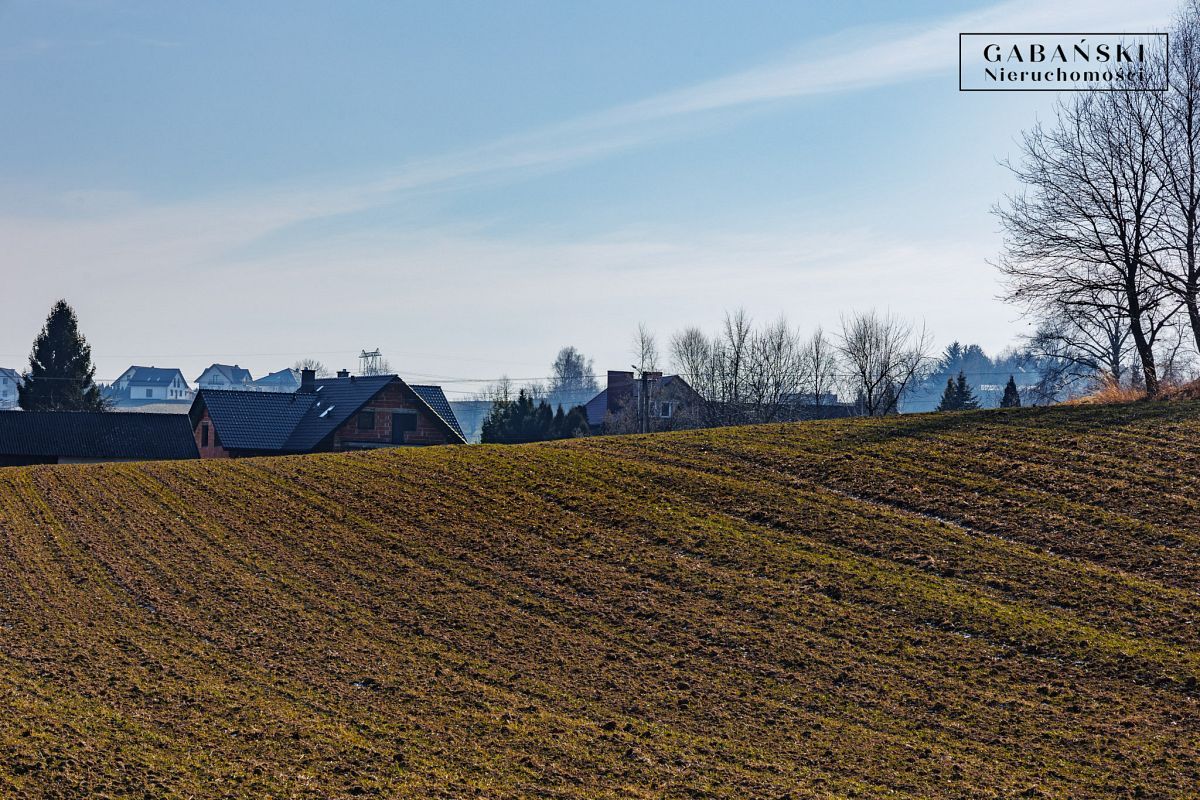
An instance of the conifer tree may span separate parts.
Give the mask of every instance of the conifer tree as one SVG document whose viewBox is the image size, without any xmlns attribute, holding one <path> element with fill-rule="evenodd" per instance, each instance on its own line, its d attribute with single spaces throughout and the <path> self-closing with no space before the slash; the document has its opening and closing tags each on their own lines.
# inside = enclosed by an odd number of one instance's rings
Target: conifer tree
<svg viewBox="0 0 1200 800">
<path fill-rule="evenodd" d="M 942 397 L 936 409 L 938 412 L 959 410 L 961 407 L 959 404 L 959 396 L 953 378 L 948 378 L 946 384 Z"/>
<path fill-rule="evenodd" d="M 1000 407 L 1005 408 L 1013 408 L 1021 406 L 1021 398 L 1013 376 L 1010 376 L 1006 385 Z"/>
<path fill-rule="evenodd" d="M 94 382 L 95 369 L 91 361 L 91 348 L 79 331 L 77 317 L 65 300 L 59 300 L 53 307 L 42 330 L 34 340 L 28 370 L 19 389 L 19 403 L 24 410 L 104 410 L 105 405 L 99 389 Z"/>
<path fill-rule="evenodd" d="M 958 409 L 963 410 L 975 410 L 980 408 L 979 401 L 974 395 L 972 390 L 965 376 L 964 372 L 960 371 L 956 381 L 955 390 L 958 400 Z"/>
</svg>

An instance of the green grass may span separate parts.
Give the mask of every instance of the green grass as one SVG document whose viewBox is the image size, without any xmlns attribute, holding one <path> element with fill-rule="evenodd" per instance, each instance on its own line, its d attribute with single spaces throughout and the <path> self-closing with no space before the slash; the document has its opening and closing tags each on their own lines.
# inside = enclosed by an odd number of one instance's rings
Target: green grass
<svg viewBox="0 0 1200 800">
<path fill-rule="evenodd" d="M 0 469 L 0 797 L 447 797 L 654 798 L 1194 797 L 1200 778 L 1200 403 L 1144 403 L 765 426 L 512 447 L 439 448 L 276 459 Z"/>
</svg>

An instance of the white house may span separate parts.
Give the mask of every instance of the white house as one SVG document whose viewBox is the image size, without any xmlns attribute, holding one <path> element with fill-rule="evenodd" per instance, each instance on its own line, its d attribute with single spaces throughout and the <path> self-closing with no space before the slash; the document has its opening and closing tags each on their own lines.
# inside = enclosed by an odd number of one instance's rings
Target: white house
<svg viewBox="0 0 1200 800">
<path fill-rule="evenodd" d="M 179 369 L 138 366 L 132 366 L 116 379 L 106 392 L 106 396 L 115 404 L 120 406 L 141 405 L 148 403 L 174 402 L 190 403 L 194 394 Z"/>
<path fill-rule="evenodd" d="M 0 409 L 15 409 L 18 405 L 18 388 L 22 381 L 21 376 L 15 370 L 7 368 L 0 368 Z"/>
</svg>

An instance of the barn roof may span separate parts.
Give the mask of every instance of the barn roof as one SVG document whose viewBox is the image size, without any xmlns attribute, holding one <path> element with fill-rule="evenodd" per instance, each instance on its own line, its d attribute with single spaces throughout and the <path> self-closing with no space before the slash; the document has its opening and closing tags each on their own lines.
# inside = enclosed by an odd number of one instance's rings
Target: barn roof
<svg viewBox="0 0 1200 800">
<path fill-rule="evenodd" d="M 57 457 L 91 459 L 125 459 L 148 460 L 198 458 L 191 424 L 185 416 L 176 414 L 117 413 L 72 411 L 0 411 L 0 456 Z"/>
</svg>

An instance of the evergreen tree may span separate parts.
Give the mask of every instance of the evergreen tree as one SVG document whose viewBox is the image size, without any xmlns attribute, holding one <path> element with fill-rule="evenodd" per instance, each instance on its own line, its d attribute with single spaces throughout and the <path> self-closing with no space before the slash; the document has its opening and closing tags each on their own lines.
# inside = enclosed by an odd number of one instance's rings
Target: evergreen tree
<svg viewBox="0 0 1200 800">
<path fill-rule="evenodd" d="M 516 400 L 507 401 L 497 400 L 483 423 L 481 439 L 482 443 L 501 443 L 508 444 L 532 442 L 588 435 L 590 431 L 587 424 L 586 412 L 583 406 L 576 406 L 566 413 L 560 406 L 556 413 L 544 399 L 535 404 L 528 391 L 521 389 Z"/>
<path fill-rule="evenodd" d="M 960 410 L 959 397 L 953 378 L 948 378 L 940 401 L 936 409 L 939 412 Z"/>
<path fill-rule="evenodd" d="M 19 389 L 19 403 L 24 410 L 104 410 L 105 404 L 94 380 L 95 369 L 91 361 L 91 349 L 79 330 L 76 315 L 65 300 L 59 300 L 53 307 L 43 328 L 34 341 L 28 370 Z"/>
<path fill-rule="evenodd" d="M 965 376 L 964 372 L 960 371 L 956 381 L 955 389 L 958 399 L 958 409 L 963 410 L 977 410 L 980 406 L 979 401 L 974 395 L 972 390 Z"/>
<path fill-rule="evenodd" d="M 1010 376 L 1005 388 L 1003 397 L 1000 404 L 1001 408 L 1013 408 L 1021 406 L 1021 398 L 1013 376 Z"/>
<path fill-rule="evenodd" d="M 980 405 L 965 377 L 965 373 L 960 370 L 956 379 L 948 378 L 941 400 L 936 410 L 943 411 L 974 410 L 978 409 Z"/>
</svg>

